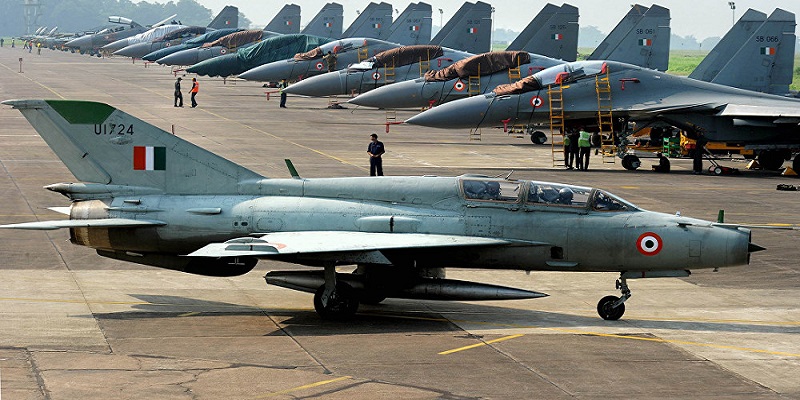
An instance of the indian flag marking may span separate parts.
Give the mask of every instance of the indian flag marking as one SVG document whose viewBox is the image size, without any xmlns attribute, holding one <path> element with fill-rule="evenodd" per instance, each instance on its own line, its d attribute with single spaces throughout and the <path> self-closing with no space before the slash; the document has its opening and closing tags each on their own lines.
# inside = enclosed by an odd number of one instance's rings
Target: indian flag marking
<svg viewBox="0 0 800 400">
<path fill-rule="evenodd" d="M 552 37 L 553 40 L 561 40 L 563 39 L 563 35 L 561 34 L 553 34 Z"/>
<path fill-rule="evenodd" d="M 468 33 L 472 34 L 476 34 L 478 32 L 478 28 L 476 27 L 471 27 L 468 29 Z"/>
<path fill-rule="evenodd" d="M 166 170 L 166 147 L 140 146 L 134 146 L 133 151 L 133 166 L 134 170 Z"/>
<path fill-rule="evenodd" d="M 381 28 L 381 24 L 380 23 L 376 23 L 372 25 L 373 27 L 374 28 L 379 29 Z"/>
<path fill-rule="evenodd" d="M 292 25 L 292 21 L 288 20 L 286 20 L 285 23 L 285 25 L 290 26 Z"/>
<path fill-rule="evenodd" d="M 329 28 L 332 27 L 332 22 L 326 22 L 324 25 L 324 26 Z"/>
<path fill-rule="evenodd" d="M 775 55 L 776 53 L 776 48 L 772 47 L 764 47 L 760 48 L 760 54 L 763 55 Z"/>
<path fill-rule="evenodd" d="M 639 39 L 637 43 L 641 46 L 652 46 L 652 40 L 650 39 Z"/>
<path fill-rule="evenodd" d="M 420 30 L 420 26 L 411 26 L 410 25 L 409 30 L 414 31 L 418 31 Z"/>
</svg>

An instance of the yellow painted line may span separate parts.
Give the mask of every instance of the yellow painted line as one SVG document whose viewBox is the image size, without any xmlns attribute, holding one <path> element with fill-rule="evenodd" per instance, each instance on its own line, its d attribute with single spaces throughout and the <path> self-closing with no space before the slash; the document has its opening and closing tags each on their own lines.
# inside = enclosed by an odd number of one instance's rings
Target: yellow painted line
<svg viewBox="0 0 800 400">
<path fill-rule="evenodd" d="M 637 186 L 620 186 L 620 188 L 625 189 L 638 189 L 641 187 Z"/>
<path fill-rule="evenodd" d="M 458 348 L 440 352 L 437 354 L 442 355 L 447 355 L 458 352 L 475 348 L 484 346 L 490 344 L 504 341 L 524 336 L 523 334 L 516 334 L 499 338 L 471 345 Z"/>
<path fill-rule="evenodd" d="M 182 314 L 178 315 L 178 317 L 187 317 L 197 315 L 201 313 L 199 312 L 189 312 Z"/>
<path fill-rule="evenodd" d="M 30 78 L 26 75 L 24 73 L 20 73 L 16 70 L 10 68 L 4 64 L 0 64 L 1 65 L 15 75 L 21 76 L 28 80 L 49 91 L 57 96 L 61 99 L 66 99 L 63 96 L 51 88 L 41 83 Z"/>
<path fill-rule="evenodd" d="M 272 397 L 290 393 L 307 389 L 321 386 L 350 379 L 353 377 L 349 376 L 344 376 L 338 378 L 322 381 L 317 382 L 284 390 L 276 392 L 271 393 L 266 395 L 255 397 L 252 399 L 260 399 Z"/>
</svg>

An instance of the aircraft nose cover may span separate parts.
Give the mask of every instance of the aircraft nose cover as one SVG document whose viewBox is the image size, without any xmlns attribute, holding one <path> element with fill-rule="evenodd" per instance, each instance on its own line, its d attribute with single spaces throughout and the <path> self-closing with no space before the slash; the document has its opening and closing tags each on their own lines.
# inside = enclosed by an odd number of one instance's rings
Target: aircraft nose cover
<svg viewBox="0 0 800 400">
<path fill-rule="evenodd" d="M 227 55 L 199 63 L 187 70 L 187 72 L 203 75 L 224 77 L 239 74 L 248 70 L 267 63 L 292 58 L 295 54 L 306 52 L 325 43 L 335 40 L 318 36 L 297 34 L 272 37 L 264 40 L 254 45 L 237 50 L 235 54 Z"/>
</svg>

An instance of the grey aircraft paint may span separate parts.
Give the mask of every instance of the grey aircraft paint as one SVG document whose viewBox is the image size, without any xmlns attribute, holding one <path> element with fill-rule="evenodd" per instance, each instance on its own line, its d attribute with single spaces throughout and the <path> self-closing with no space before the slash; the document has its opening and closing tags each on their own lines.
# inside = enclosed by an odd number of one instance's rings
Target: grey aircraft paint
<svg viewBox="0 0 800 400">
<path fill-rule="evenodd" d="M 432 23 L 432 9 L 430 5 L 422 2 L 417 3 L 410 3 L 407 7 L 395 20 L 383 39 L 389 42 L 398 43 L 402 45 L 419 45 L 429 43 L 431 39 Z"/>
<path fill-rule="evenodd" d="M 318 13 L 306 26 L 300 33 L 310 35 L 334 38 L 341 38 L 343 30 L 343 8 L 341 4 L 335 3 L 327 3 Z"/>
<path fill-rule="evenodd" d="M 518 36 L 506 50 L 511 51 L 516 50 L 525 51 L 543 56 L 569 61 L 575 61 L 577 57 L 577 48 L 579 25 L 578 21 L 579 17 L 578 8 L 567 4 L 558 7 L 548 4 Z"/>
<path fill-rule="evenodd" d="M 670 11 L 662 6 L 654 5 L 649 8 L 635 5 L 608 36 L 593 52 L 588 58 L 592 60 L 612 60 L 658 70 L 663 71 L 668 70 L 670 38 Z"/>
</svg>

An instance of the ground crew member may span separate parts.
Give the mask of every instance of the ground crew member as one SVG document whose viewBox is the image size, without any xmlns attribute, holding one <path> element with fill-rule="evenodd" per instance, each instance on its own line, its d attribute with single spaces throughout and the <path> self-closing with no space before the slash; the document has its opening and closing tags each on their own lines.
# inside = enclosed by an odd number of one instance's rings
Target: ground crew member
<svg viewBox="0 0 800 400">
<path fill-rule="evenodd" d="M 378 141 L 378 134 L 370 134 L 371 141 L 368 146 L 367 152 L 370 157 L 370 176 L 383 176 L 382 161 L 382 156 L 385 152 L 384 146 L 382 142 Z"/>
<path fill-rule="evenodd" d="M 572 170 L 573 162 L 577 168 L 579 152 L 578 141 L 579 136 L 577 131 L 573 127 L 569 132 L 569 140 L 570 144 L 569 151 L 570 152 L 569 159 L 570 157 L 569 166 Z"/>
<path fill-rule="evenodd" d="M 564 159 L 565 168 L 570 169 L 572 169 L 572 161 L 573 161 L 571 157 L 572 153 L 570 151 L 570 138 L 569 133 L 564 136 L 563 142 L 564 152 L 565 161 Z"/>
<path fill-rule="evenodd" d="M 286 108 L 286 105 L 287 95 L 284 91 L 284 90 L 287 86 L 286 81 L 287 80 L 283 79 L 279 82 L 278 86 L 280 94 L 280 108 Z"/>
<path fill-rule="evenodd" d="M 181 82 L 182 78 L 178 77 L 174 85 L 175 89 L 174 94 L 174 107 L 183 107 L 183 99 L 181 89 Z"/>
<path fill-rule="evenodd" d="M 32 41 L 28 41 L 27 44 L 27 48 L 29 52 L 30 53 L 31 53 L 33 45 L 33 42 Z"/>
<path fill-rule="evenodd" d="M 579 132 L 578 147 L 580 148 L 579 153 L 577 164 L 579 170 L 588 170 L 591 146 L 591 134 L 582 127 Z"/>
<path fill-rule="evenodd" d="M 703 166 L 703 152 L 705 151 L 704 147 L 707 142 L 705 138 L 702 133 L 698 133 L 698 138 L 697 138 L 693 156 L 693 174 L 702 174 Z"/>
<path fill-rule="evenodd" d="M 663 153 L 660 152 L 656 153 L 656 154 L 659 160 L 659 164 L 655 165 L 652 166 L 652 170 L 656 172 L 661 172 L 666 173 L 670 172 L 670 163 L 666 156 L 665 157 Z"/>
<path fill-rule="evenodd" d="M 337 56 L 330 51 L 328 51 L 326 55 L 322 58 L 326 61 L 328 72 L 332 72 L 336 70 Z"/>
<path fill-rule="evenodd" d="M 12 43 L 11 47 L 14 48 L 15 48 L 15 38 L 12 37 Z"/>
<path fill-rule="evenodd" d="M 199 91 L 199 82 L 197 82 L 196 78 L 192 78 L 191 99 L 191 103 L 192 103 L 191 107 L 194 108 L 198 105 L 195 99 L 196 96 Z"/>
<path fill-rule="evenodd" d="M 41 53 L 41 42 L 38 42 L 37 45 L 37 55 L 40 55 Z"/>
<path fill-rule="evenodd" d="M 0 38 L 0 47 L 3 47 L 4 42 L 4 38 Z"/>
</svg>

